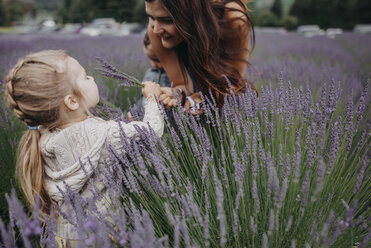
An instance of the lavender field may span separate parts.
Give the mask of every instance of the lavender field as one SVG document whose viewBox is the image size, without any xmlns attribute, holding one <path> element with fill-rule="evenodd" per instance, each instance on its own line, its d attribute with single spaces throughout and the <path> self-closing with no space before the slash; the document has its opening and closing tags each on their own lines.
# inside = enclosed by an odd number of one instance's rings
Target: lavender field
<svg viewBox="0 0 371 248">
<path fill-rule="evenodd" d="M 101 175 L 113 199 L 112 211 L 108 219 L 98 216 L 95 207 L 83 201 L 76 192 L 67 192 L 66 197 L 76 213 L 65 217 L 75 224 L 81 234 L 81 246 L 96 247 L 368 247 L 371 236 L 370 161 L 371 149 L 370 138 L 371 118 L 370 104 L 371 52 L 371 35 L 345 33 L 332 39 L 323 36 L 307 39 L 295 33 L 277 34 L 257 33 L 255 49 L 250 57 L 251 64 L 247 76 L 258 88 L 259 98 L 249 92 L 239 97 L 229 96 L 222 110 L 216 109 L 213 99 L 204 99 L 205 115 L 193 117 L 174 109 L 167 115 L 165 136 L 160 139 L 144 131 L 140 139 L 128 143 L 123 139 L 126 153 L 121 156 L 113 156 L 109 164 L 113 164 L 112 173 Z M 96 80 L 99 85 L 102 101 L 101 107 L 96 110 L 96 114 L 126 121 L 123 115 L 140 94 L 139 89 L 118 87 L 118 82 L 103 77 L 93 69 L 99 66 L 96 57 L 104 58 L 121 70 L 140 79 L 150 64 L 142 51 L 142 36 L 106 37 L 19 35 L 0 35 L 0 75 L 2 79 L 18 58 L 30 52 L 46 49 L 62 49 L 78 60 Z M 2 94 L 0 100 L 0 166 L 1 172 L 0 195 L 0 246 L 11 247 L 19 246 L 32 247 L 36 246 L 57 247 L 54 240 L 55 220 L 49 219 L 44 229 L 40 228 L 37 209 L 27 215 L 20 195 L 13 191 L 16 144 L 25 128 L 7 111 Z M 106 101 L 119 108 L 107 107 Z"/>
</svg>

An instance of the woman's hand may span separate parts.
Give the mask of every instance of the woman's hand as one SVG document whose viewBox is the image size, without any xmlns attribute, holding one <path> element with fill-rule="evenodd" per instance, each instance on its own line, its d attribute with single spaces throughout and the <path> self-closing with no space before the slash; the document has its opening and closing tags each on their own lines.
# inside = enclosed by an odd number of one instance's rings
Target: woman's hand
<svg viewBox="0 0 371 248">
<path fill-rule="evenodd" d="M 181 95 L 182 90 L 179 88 L 173 88 L 173 90 L 169 87 L 161 87 L 161 94 L 159 97 L 159 101 L 164 105 L 165 109 L 169 109 L 173 106 L 177 106 L 178 105 L 178 101 L 176 97 L 173 94 L 174 91 L 174 94 L 178 94 L 179 96 L 180 101 L 182 101 L 182 93 Z"/>
<path fill-rule="evenodd" d="M 202 101 L 200 92 L 196 92 L 190 96 L 188 96 L 185 102 L 184 109 L 184 111 L 189 112 L 193 115 L 197 115 L 195 114 L 202 115 L 204 111 L 204 109 L 200 106 L 202 102 Z M 196 113 L 197 112 L 199 113 Z"/>
<path fill-rule="evenodd" d="M 143 90 L 142 88 L 142 93 L 144 97 L 145 97 L 147 101 L 150 101 L 155 99 L 155 97 L 159 99 L 159 98 L 161 94 L 161 89 L 160 85 L 154 82 L 146 81 L 147 82 L 143 82 L 144 86 Z"/>
</svg>

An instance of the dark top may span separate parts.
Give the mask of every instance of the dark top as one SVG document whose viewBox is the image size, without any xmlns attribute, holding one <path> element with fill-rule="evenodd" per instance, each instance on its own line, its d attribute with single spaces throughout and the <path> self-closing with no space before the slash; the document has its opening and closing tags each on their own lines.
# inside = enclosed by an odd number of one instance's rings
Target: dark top
<svg viewBox="0 0 371 248">
<path fill-rule="evenodd" d="M 154 82 L 159 83 L 161 87 L 171 87 L 171 82 L 166 73 L 163 69 L 155 68 L 149 68 L 146 72 L 144 76 L 142 81 L 150 81 Z"/>
</svg>

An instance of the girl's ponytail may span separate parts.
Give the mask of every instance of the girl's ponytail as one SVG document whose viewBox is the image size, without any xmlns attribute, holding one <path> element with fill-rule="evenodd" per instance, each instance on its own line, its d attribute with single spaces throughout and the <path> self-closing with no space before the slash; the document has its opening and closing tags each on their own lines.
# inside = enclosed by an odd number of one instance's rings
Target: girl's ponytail
<svg viewBox="0 0 371 248">
<path fill-rule="evenodd" d="M 16 177 L 19 184 L 29 204 L 31 209 L 34 209 L 37 196 L 40 200 L 40 210 L 44 213 L 50 213 L 50 209 L 52 205 L 52 200 L 49 195 L 46 189 L 44 181 L 44 170 L 41 153 L 40 146 L 40 141 L 41 135 L 39 130 L 27 130 L 23 136 L 20 142 L 18 152 L 18 159 L 16 169 Z"/>
</svg>

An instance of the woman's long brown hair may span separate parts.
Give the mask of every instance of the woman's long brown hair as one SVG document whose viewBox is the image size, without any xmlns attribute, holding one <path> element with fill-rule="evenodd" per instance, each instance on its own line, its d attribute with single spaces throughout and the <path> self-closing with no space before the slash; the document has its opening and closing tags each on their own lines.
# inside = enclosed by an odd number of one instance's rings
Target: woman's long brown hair
<svg viewBox="0 0 371 248">
<path fill-rule="evenodd" d="M 161 0 L 163 6 L 167 9 L 175 24 L 180 34 L 184 38 L 184 42 L 176 47 L 176 51 L 183 66 L 184 79 L 187 72 L 186 67 L 190 71 L 200 90 L 204 95 L 209 95 L 209 88 L 212 90 L 219 106 L 223 105 L 224 96 L 229 92 L 228 83 L 225 77 L 229 80 L 235 93 L 245 90 L 246 84 L 255 91 L 255 87 L 244 78 L 230 61 L 244 61 L 248 66 L 248 61 L 239 58 L 241 52 L 246 52 L 241 43 L 241 39 L 243 35 L 249 35 L 250 47 L 254 47 L 255 40 L 254 29 L 245 4 L 239 0 L 225 0 L 221 1 L 203 0 Z M 223 18 L 225 11 L 237 11 L 243 14 L 247 18 L 237 18 L 229 20 L 224 20 Z M 238 19 L 245 22 L 246 27 L 232 30 L 229 24 Z M 240 42 L 241 46 L 231 49 L 227 48 L 227 42 L 232 40 Z M 240 5 L 244 11 L 237 9 L 226 8 L 226 3 L 234 2 Z"/>
</svg>

